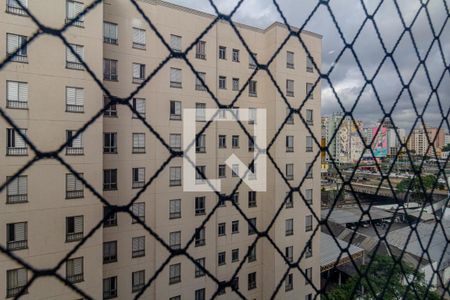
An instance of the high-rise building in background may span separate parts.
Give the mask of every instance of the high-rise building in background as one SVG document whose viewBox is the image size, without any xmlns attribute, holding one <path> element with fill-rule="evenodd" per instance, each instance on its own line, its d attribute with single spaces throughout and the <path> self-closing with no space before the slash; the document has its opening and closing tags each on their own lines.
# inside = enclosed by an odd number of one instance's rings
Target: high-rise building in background
<svg viewBox="0 0 450 300">
<path fill-rule="evenodd" d="M 407 141 L 409 149 L 416 155 L 424 156 L 425 155 L 432 156 L 436 155 L 439 157 L 441 153 L 442 148 L 445 144 L 445 134 L 444 130 L 429 126 L 421 126 L 416 128 L 412 131 L 411 135 Z"/>
<path fill-rule="evenodd" d="M 278 294 L 284 299 L 304 299 L 315 292 L 310 283 L 320 287 L 319 233 L 309 241 L 317 224 L 312 212 L 320 216 L 320 164 L 310 165 L 319 149 L 314 139 L 297 116 L 289 117 L 269 151 L 277 165 L 268 162 L 266 192 L 254 192 L 244 184 L 232 193 L 239 180 L 234 171 L 225 166 L 225 160 L 233 153 L 247 164 L 253 159 L 253 143 L 237 124 L 213 123 L 196 142 L 197 162 L 208 178 L 222 179 L 222 193 L 231 197 L 214 211 L 202 230 L 197 230 L 219 201 L 215 193 L 183 192 L 182 158 L 172 158 L 162 171 L 157 171 L 172 154 L 160 143 L 162 138 L 174 151 L 182 148 L 183 108 L 197 109 L 198 131 L 206 124 L 201 119 L 205 108 L 218 108 L 195 72 L 222 104 L 229 105 L 243 88 L 235 107 L 267 110 L 267 138 L 270 142 L 288 115 L 287 105 L 266 71 L 260 71 L 247 83 L 257 66 L 232 28 L 226 21 L 218 21 L 193 47 L 187 56 L 192 65 L 174 58 L 159 66 L 171 54 L 131 2 L 106 0 L 64 32 L 65 39 L 113 95 L 127 98 L 153 71 L 158 70 L 148 83 L 133 96 L 130 104 L 139 114 L 134 113 L 126 106 L 112 105 L 75 140 L 76 131 L 110 102 L 85 67 L 62 41 L 55 37 L 42 35 L 21 51 L 0 73 L 0 86 L 7 96 L 0 105 L 20 127 L 20 134 L 0 118 L 0 173 L 1 183 L 17 173 L 36 154 L 25 143 L 22 135 L 26 135 L 42 151 L 55 150 L 68 139 L 72 141 L 59 155 L 76 173 L 52 159 L 38 160 L 13 180 L 1 194 L 0 243 L 29 264 L 38 268 L 51 268 L 67 256 L 67 260 L 59 266 L 58 273 L 95 299 L 130 299 L 157 273 L 142 297 L 146 299 L 208 299 L 217 290 L 217 283 L 183 255 L 172 257 L 167 249 L 126 213 L 110 215 L 78 250 L 71 252 L 101 221 L 109 212 L 91 190 L 81 182 L 82 177 L 112 205 L 126 205 L 151 180 L 151 184 L 135 201 L 130 209 L 173 249 L 183 248 L 192 241 L 186 252 L 220 281 L 228 281 L 242 264 L 233 284 L 248 299 L 268 299 L 282 281 Z M 297 39 L 293 36 L 282 48 L 268 68 L 292 107 L 298 108 L 309 92 L 310 96 L 300 112 L 320 144 L 320 84 L 310 94 L 318 73 Z M 211 15 L 160 1 L 139 0 L 138 4 L 174 52 L 186 50 L 215 18 Z M 32 35 L 36 26 L 13 1 L 7 1 L 6 10 L 0 11 L 1 33 L 6 43 L 0 43 L 0 52 L 11 53 Z M 289 33 L 283 24 L 275 23 L 264 30 L 238 23 L 238 30 L 259 62 L 267 63 Z M 56 28 L 75 17 L 85 6 L 80 2 L 49 0 L 44 3 L 29 1 L 29 9 L 46 25 Z M 32 273 L 4 255 L 0 257 L 0 290 L 8 297 L 14 297 L 32 277 Z M 55 278 L 45 277 L 37 280 L 29 287 L 24 299 L 77 299 L 81 297 Z M 304 31 L 301 35 L 318 67 L 321 62 L 321 36 Z M 260 232 L 271 225 L 268 235 L 286 257 L 284 258 L 264 236 L 251 248 L 257 234 L 230 201 L 234 201 Z M 289 269 L 286 260 L 295 262 L 303 251 L 300 267 L 305 276 L 296 269 Z M 227 287 L 218 299 L 233 299 L 238 297 Z M 296 188 L 302 182 L 299 192 L 290 194 L 286 181 Z M 245 125 L 251 133 L 253 120 Z M 156 131 L 151 131 L 141 118 Z"/>
</svg>

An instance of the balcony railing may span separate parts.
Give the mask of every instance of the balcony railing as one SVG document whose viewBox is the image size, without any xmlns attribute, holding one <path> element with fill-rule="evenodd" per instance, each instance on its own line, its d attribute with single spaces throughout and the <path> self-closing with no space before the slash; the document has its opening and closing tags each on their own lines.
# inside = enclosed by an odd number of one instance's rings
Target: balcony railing
<svg viewBox="0 0 450 300">
<path fill-rule="evenodd" d="M 307 146 L 306 148 L 306 152 L 312 152 L 313 151 L 313 147 L 311 146 Z"/>
<path fill-rule="evenodd" d="M 103 152 L 106 154 L 117 154 L 117 147 L 113 146 L 115 147 L 104 147 Z"/>
<path fill-rule="evenodd" d="M 294 97 L 294 91 L 288 91 L 287 90 L 286 95 L 290 97 Z"/>
<path fill-rule="evenodd" d="M 169 217 L 171 218 L 169 219 L 174 219 L 181 218 L 181 212 L 170 212 Z"/>
<path fill-rule="evenodd" d="M 116 45 L 118 44 L 118 40 L 119 39 L 115 38 L 104 37 L 104 43 Z"/>
<path fill-rule="evenodd" d="M 145 184 L 145 182 L 143 181 L 133 181 L 132 184 L 132 188 L 134 189 L 138 188 L 142 188 Z"/>
<path fill-rule="evenodd" d="M 171 179 L 170 182 L 170 186 L 181 186 L 181 179 Z"/>
<path fill-rule="evenodd" d="M 28 102 L 24 101 L 21 101 L 7 100 L 7 108 L 20 109 L 28 109 Z"/>
<path fill-rule="evenodd" d="M 66 199 L 72 199 L 83 198 L 84 196 L 84 190 L 74 190 L 72 191 L 66 191 Z"/>
<path fill-rule="evenodd" d="M 145 147 L 133 147 L 132 150 L 133 153 L 139 153 L 137 154 L 141 153 L 145 153 Z"/>
<path fill-rule="evenodd" d="M 171 114 L 170 116 L 170 120 L 180 120 L 182 119 L 181 114 Z"/>
<path fill-rule="evenodd" d="M 66 242 L 70 242 L 77 241 L 82 239 L 84 234 L 82 233 L 84 232 L 78 232 L 74 233 L 67 233 L 66 236 Z"/>
<path fill-rule="evenodd" d="M 10 250 L 14 250 L 27 249 L 28 247 L 28 241 L 26 240 L 23 240 L 19 241 L 8 241 L 7 244 L 7 249 Z"/>
<path fill-rule="evenodd" d="M 196 57 L 197 59 L 201 59 L 206 60 L 206 54 L 204 53 L 196 53 Z"/>
<path fill-rule="evenodd" d="M 173 276 L 169 278 L 169 284 L 173 284 L 181 282 L 181 276 Z"/>
<path fill-rule="evenodd" d="M 82 282 L 84 279 L 84 274 L 82 273 L 80 274 L 68 275 L 66 278 L 69 282 L 74 283 Z"/>
<path fill-rule="evenodd" d="M 132 47 L 136 49 L 138 49 L 145 50 L 146 49 L 146 45 L 145 44 L 133 42 L 133 43 Z"/>
<path fill-rule="evenodd" d="M 21 8 L 20 7 L 7 5 L 6 12 L 9 13 L 23 16 L 27 16 L 27 15 L 26 11 Z"/>
<path fill-rule="evenodd" d="M 141 291 L 144 286 L 144 284 L 142 283 L 135 285 L 132 286 L 132 290 L 133 294 L 135 292 Z"/>
<path fill-rule="evenodd" d="M 66 61 L 66 67 L 67 69 L 80 70 L 84 70 L 84 66 L 79 62 L 74 62 Z"/>
<path fill-rule="evenodd" d="M 294 63 L 287 63 L 286 67 L 290 69 L 294 69 Z"/>
<path fill-rule="evenodd" d="M 107 290 L 103 292 L 103 299 L 109 299 L 116 298 L 117 296 L 117 289 L 113 289 L 111 290 Z"/>
<path fill-rule="evenodd" d="M 171 81 L 170 83 L 170 87 L 173 88 L 182 88 L 182 83 L 180 82 Z"/>
<path fill-rule="evenodd" d="M 144 249 L 141 249 L 137 250 L 133 250 L 132 253 L 132 258 L 142 257 L 145 256 L 145 251 Z"/>
<path fill-rule="evenodd" d="M 66 155 L 84 155 L 84 148 L 80 147 L 68 147 L 70 148 L 66 148 Z"/>
<path fill-rule="evenodd" d="M 113 81 L 118 81 L 118 75 L 116 74 L 104 73 L 104 80 Z"/>
<path fill-rule="evenodd" d="M 28 195 L 26 194 L 16 194 L 14 195 L 7 195 L 7 202 L 5 203 L 10 204 L 24 203 L 28 202 Z"/>
<path fill-rule="evenodd" d="M 103 263 L 105 264 L 110 263 L 117 262 L 117 256 L 115 253 L 114 255 L 104 256 L 103 259 Z"/>
<path fill-rule="evenodd" d="M 80 113 L 84 112 L 84 107 L 83 105 L 79 105 L 67 104 L 66 107 L 66 111 L 69 112 L 73 112 Z"/>
<path fill-rule="evenodd" d="M 141 84 L 144 80 L 144 78 L 133 78 L 132 81 L 133 84 Z"/>
<path fill-rule="evenodd" d="M 79 19 L 75 20 L 72 24 L 72 26 L 80 27 L 84 27 L 84 21 Z M 65 21 L 66 24 L 72 21 L 74 19 L 68 18 L 66 18 Z"/>
<path fill-rule="evenodd" d="M 25 286 L 17 286 L 19 287 L 9 288 L 7 290 L 6 297 L 9 298 L 11 298 L 19 294 L 23 288 Z M 24 290 L 26 291 L 22 292 L 22 295 L 27 294 L 28 294 L 28 290 Z"/>
<path fill-rule="evenodd" d="M 7 155 L 12 156 L 24 156 L 28 155 L 28 148 L 26 147 L 20 147 L 22 148 L 14 147 L 8 147 L 7 150 Z"/>
<path fill-rule="evenodd" d="M 205 91 L 206 89 L 204 85 L 202 84 L 196 84 L 195 89 L 199 91 Z"/>
<path fill-rule="evenodd" d="M 27 55 L 23 55 L 16 53 L 11 59 L 11 61 L 24 63 L 28 63 L 28 57 Z"/>
</svg>

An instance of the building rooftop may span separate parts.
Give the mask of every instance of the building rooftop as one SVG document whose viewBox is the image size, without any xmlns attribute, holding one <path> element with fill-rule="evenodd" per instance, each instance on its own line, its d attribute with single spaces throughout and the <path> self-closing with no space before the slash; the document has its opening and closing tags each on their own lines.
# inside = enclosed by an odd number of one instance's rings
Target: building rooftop
<svg viewBox="0 0 450 300">
<path fill-rule="evenodd" d="M 344 248 L 348 247 L 349 243 L 342 240 L 336 238 L 337 242 L 333 239 L 333 237 L 323 232 L 320 235 L 320 256 L 321 272 L 329 270 L 337 266 L 342 265 L 347 263 L 351 263 L 349 256 L 347 252 L 342 252 L 339 247 Z M 358 247 L 351 244 L 348 250 L 351 256 L 355 260 L 363 256 L 364 249 Z"/>
<path fill-rule="evenodd" d="M 362 210 L 358 207 L 349 207 L 347 208 L 334 208 L 329 217 L 327 221 L 339 224 L 357 223 L 360 221 L 369 221 L 370 219 L 368 215 L 364 215 L 361 220 Z M 388 218 L 392 218 L 393 213 L 375 207 L 371 207 L 369 213 L 372 220 L 378 220 Z M 321 211 L 321 215 L 322 221 L 328 216 L 330 209 L 324 209 Z M 365 210 L 369 207 L 363 205 L 363 209 Z"/>
</svg>

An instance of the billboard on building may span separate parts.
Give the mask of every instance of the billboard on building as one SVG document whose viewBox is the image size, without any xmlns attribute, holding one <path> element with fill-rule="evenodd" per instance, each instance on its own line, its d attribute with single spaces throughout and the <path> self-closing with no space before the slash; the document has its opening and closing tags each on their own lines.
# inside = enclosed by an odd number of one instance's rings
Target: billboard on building
<svg viewBox="0 0 450 300">
<path fill-rule="evenodd" d="M 376 158 L 379 158 L 386 157 L 388 152 L 387 130 L 387 128 L 385 127 L 381 127 L 380 129 L 376 128 L 372 128 L 372 134 L 374 138 L 373 144 L 372 145 L 372 149 Z"/>
</svg>

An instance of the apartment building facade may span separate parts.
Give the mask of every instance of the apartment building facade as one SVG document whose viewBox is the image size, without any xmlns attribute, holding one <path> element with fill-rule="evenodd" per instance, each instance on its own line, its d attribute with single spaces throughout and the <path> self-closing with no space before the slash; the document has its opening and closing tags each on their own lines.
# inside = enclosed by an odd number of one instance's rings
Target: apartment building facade
<svg viewBox="0 0 450 300">
<path fill-rule="evenodd" d="M 182 249 L 192 240 L 186 252 L 220 281 L 228 281 L 238 272 L 233 284 L 247 299 L 268 299 L 280 283 L 277 299 L 310 299 L 320 283 L 319 234 L 313 214 L 320 215 L 320 157 L 310 166 L 320 149 L 299 117 L 288 118 L 286 100 L 296 109 L 310 93 L 300 112 L 320 144 L 320 84 L 311 91 L 318 74 L 296 38 L 290 38 L 268 67 L 278 87 L 263 69 L 245 86 L 255 67 L 255 63 L 231 26 L 220 20 L 195 44 L 187 55 L 190 65 L 181 59 L 173 58 L 159 66 L 171 53 L 130 1 L 108 1 L 98 6 L 64 35 L 111 93 L 120 98 L 128 98 L 155 69 L 159 70 L 129 101 L 138 114 L 125 105 L 112 105 L 78 138 L 71 140 L 76 131 L 110 101 L 62 42 L 53 37 L 42 37 L 27 48 L 28 62 L 11 62 L 1 73 L 3 88 L 21 98 L 22 83 L 28 84 L 27 107 L 10 107 L 12 102 L 4 101 L 1 107 L 26 129 L 26 135 L 43 150 L 53 150 L 68 139 L 70 145 L 60 155 L 113 205 L 126 205 L 139 193 L 130 209 L 172 249 Z M 145 299 L 209 299 L 217 290 L 217 283 L 184 256 L 174 256 L 125 212 L 108 216 L 98 231 L 70 257 L 72 261 L 61 266 L 62 277 L 84 274 L 83 279 L 73 283 L 96 299 L 129 299 L 136 296 L 151 278 L 151 283 L 141 297 Z M 28 169 L 2 193 L 5 216 L 0 226 L 21 223 L 16 231 L 27 231 L 27 248 L 13 251 L 34 265 L 47 267 L 55 265 L 57 258 L 67 254 L 108 212 L 94 195 L 55 160 L 41 160 Z M 277 137 L 268 151 L 276 164 L 267 163 L 267 192 L 253 192 L 244 183 L 234 190 L 239 181 L 237 170 L 228 168 L 224 161 L 233 153 L 248 165 L 253 158 L 253 144 L 236 122 L 212 122 L 196 143 L 197 163 L 209 179 L 219 178 L 222 182 L 222 192 L 227 198 L 208 219 L 203 229 L 198 230 L 218 202 L 217 194 L 210 192 L 187 192 L 183 191 L 182 158 L 172 156 L 161 140 L 174 150 L 182 150 L 183 108 L 197 109 L 197 131 L 206 124 L 201 118 L 205 108 L 218 108 L 207 89 L 224 105 L 231 105 L 233 99 L 240 94 L 234 108 L 267 109 L 267 140 Z M 136 2 L 174 52 L 184 52 L 215 18 L 211 15 L 161 1 L 141 1 Z M 265 29 L 236 24 L 239 32 L 260 63 L 266 63 L 289 33 L 283 25 L 276 23 Z M 42 4 L 29 0 L 29 8 L 56 28 L 89 3 L 75 2 Z M 11 155 L 11 144 L 23 146 L 20 133 L 13 144 L 9 126 L 2 120 L 4 138 L 0 139 L 4 159 L 0 161 L 0 174 L 4 181 L 34 156 L 29 148 L 26 156 Z M 42 278 L 33 283 L 24 298 L 79 299 L 78 295 L 54 279 Z M 28 271 L 9 272 L 20 268 L 3 255 L 0 286 L 10 296 L 33 274 Z M 29 18 L 7 11 L 2 13 L 3 35 L 31 36 L 33 27 Z M 317 66 L 321 61 L 321 38 L 313 33 L 305 32 L 301 34 Z M 8 204 L 9 191 L 23 190 L 25 185 L 27 203 Z M 261 233 L 271 225 L 267 238 L 262 236 L 252 248 L 257 235 L 242 215 L 242 211 Z M 218 295 L 220 299 L 240 298 L 228 287 Z M 295 262 L 303 252 L 300 269 L 289 269 L 286 260 Z M 40 59 L 48 49 L 59 49 L 48 61 Z M 67 193 L 80 196 L 80 189 L 84 192 L 77 202 L 63 197 Z M 58 7 L 57 13 L 49 17 L 45 5 Z M 302 182 L 301 187 L 290 195 L 286 181 L 296 188 Z M 251 133 L 255 120 L 243 124 Z M 195 71 L 205 81 L 207 88 L 195 77 Z M 17 88 L 10 87 L 10 81 L 17 81 Z M 50 175 L 44 178 L 38 176 L 43 171 Z M 53 186 L 44 193 L 41 186 Z M 0 235 L 6 245 L 9 237 Z M 229 201 L 239 204 L 240 212 Z M 14 182 L 18 188 L 9 188 Z"/>
</svg>

